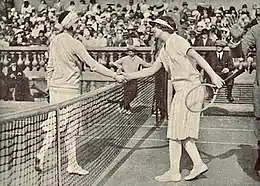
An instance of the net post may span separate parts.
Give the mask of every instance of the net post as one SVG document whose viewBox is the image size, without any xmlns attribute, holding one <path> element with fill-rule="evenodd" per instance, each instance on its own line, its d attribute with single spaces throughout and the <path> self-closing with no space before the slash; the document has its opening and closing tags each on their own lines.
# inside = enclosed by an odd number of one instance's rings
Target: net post
<svg viewBox="0 0 260 186">
<path fill-rule="evenodd" d="M 60 127 L 60 110 L 58 107 L 55 112 L 56 112 L 56 128 L 57 136 L 56 134 L 57 138 L 57 174 L 58 172 L 57 176 L 58 186 L 61 186 L 62 185 L 61 180 L 61 142 Z"/>
</svg>

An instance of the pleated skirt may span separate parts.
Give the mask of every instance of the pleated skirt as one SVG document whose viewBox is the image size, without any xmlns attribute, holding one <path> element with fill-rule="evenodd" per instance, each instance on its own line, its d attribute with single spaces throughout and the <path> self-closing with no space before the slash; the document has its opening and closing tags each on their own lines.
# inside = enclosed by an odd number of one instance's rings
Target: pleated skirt
<svg viewBox="0 0 260 186">
<path fill-rule="evenodd" d="M 168 127 L 167 134 L 167 138 L 175 140 L 183 140 L 190 137 L 194 139 L 198 139 L 199 134 L 200 120 L 200 112 L 197 113 L 189 111 L 185 104 L 185 100 L 188 93 L 192 88 L 200 84 L 200 81 L 191 82 L 187 81 L 181 81 L 173 84 L 174 88 L 176 92 L 170 106 L 169 117 Z M 196 102 L 196 109 L 201 108 L 204 100 L 204 91 L 203 87 L 202 87 L 195 89 L 190 95 L 188 101 L 187 99 L 188 104 L 192 102 L 192 103 Z"/>
</svg>

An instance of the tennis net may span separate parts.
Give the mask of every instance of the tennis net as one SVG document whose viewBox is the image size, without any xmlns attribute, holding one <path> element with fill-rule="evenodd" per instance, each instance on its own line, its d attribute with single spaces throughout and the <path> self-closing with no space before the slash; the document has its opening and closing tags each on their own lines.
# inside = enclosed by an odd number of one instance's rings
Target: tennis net
<svg viewBox="0 0 260 186">
<path fill-rule="evenodd" d="M 151 116 L 154 97 L 154 77 L 149 77 L 137 81 L 138 92 L 137 96 L 131 104 L 133 113 L 129 115 L 118 111 L 119 105 L 116 101 L 113 103 L 107 100 L 122 100 L 124 88 L 120 85 L 116 84 L 112 84 L 97 90 L 85 94 L 79 97 L 60 104 L 37 108 L 12 114 L 4 115 L 0 116 L 0 185 L 20 186 L 37 185 L 85 185 L 83 186 L 92 185 L 113 161 L 122 149 L 135 133 L 145 122 Z M 79 165 L 90 172 L 88 175 L 82 176 L 70 174 L 66 170 L 69 157 L 67 145 L 72 137 L 72 133 L 76 134 L 77 160 Z M 54 130 L 55 137 L 49 148 L 45 151 L 43 171 L 40 173 L 35 170 L 35 158 L 42 145 L 46 130 Z M 43 123 L 47 124 L 43 130 Z"/>
</svg>

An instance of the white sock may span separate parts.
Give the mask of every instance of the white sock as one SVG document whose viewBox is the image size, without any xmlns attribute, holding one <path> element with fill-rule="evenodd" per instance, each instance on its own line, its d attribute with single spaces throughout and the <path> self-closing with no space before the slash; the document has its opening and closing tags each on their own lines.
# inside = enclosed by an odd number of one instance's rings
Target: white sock
<svg viewBox="0 0 260 186">
<path fill-rule="evenodd" d="M 199 166 L 203 164 L 204 164 L 204 163 L 201 158 L 195 143 L 193 139 L 189 138 L 185 140 L 184 141 L 184 147 L 187 152 L 189 155 L 192 161 L 194 166 Z"/>
<path fill-rule="evenodd" d="M 182 150 L 181 141 L 171 140 L 170 138 L 169 143 L 169 148 L 170 164 L 170 171 L 175 174 L 179 174 L 180 172 L 180 163 Z"/>
</svg>

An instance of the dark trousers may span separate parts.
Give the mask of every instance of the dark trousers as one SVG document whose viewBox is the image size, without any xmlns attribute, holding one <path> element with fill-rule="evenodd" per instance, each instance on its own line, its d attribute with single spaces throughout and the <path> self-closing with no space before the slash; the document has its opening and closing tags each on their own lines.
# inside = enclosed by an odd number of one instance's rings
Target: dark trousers
<svg viewBox="0 0 260 186">
<path fill-rule="evenodd" d="M 130 103 L 134 100 L 137 95 L 137 80 L 132 80 L 124 84 L 124 95 L 123 100 L 120 105 L 123 108 L 127 110 L 131 110 Z"/>
<path fill-rule="evenodd" d="M 15 93 L 15 100 L 18 101 L 34 101 L 34 99 L 32 95 L 31 95 L 29 83 L 29 79 L 27 77 L 23 76 L 17 76 L 16 82 Z"/>
<path fill-rule="evenodd" d="M 6 82 L 4 81 L 5 80 L 1 78 L 0 81 L 0 101 L 1 99 L 8 100 L 7 98 L 8 92 L 8 86 Z"/>
</svg>

